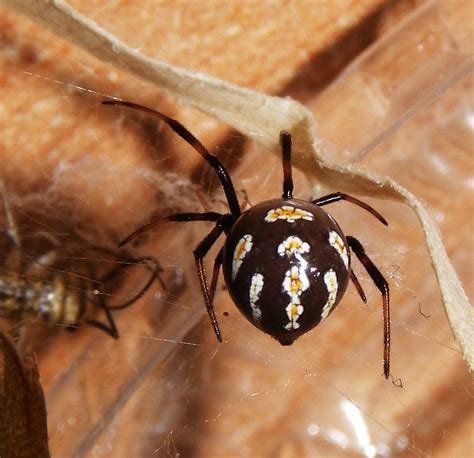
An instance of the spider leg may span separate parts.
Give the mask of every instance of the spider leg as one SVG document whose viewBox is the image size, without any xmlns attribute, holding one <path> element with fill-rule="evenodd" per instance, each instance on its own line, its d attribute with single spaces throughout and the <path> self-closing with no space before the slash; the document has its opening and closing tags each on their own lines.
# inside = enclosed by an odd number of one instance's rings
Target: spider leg
<svg viewBox="0 0 474 458">
<path fill-rule="evenodd" d="M 292 199 L 293 195 L 293 184 L 292 175 L 291 158 L 292 146 L 291 135 L 286 131 L 281 131 L 280 136 L 280 142 L 282 149 L 283 173 L 284 173 L 283 190 L 282 199 Z"/>
<path fill-rule="evenodd" d="M 370 213 L 376 218 L 384 225 L 388 225 L 388 223 L 383 216 L 370 206 L 356 198 L 344 193 L 340 192 L 336 192 L 319 198 L 311 201 L 314 205 L 322 206 L 343 200 L 347 201 L 360 207 L 364 209 Z"/>
<path fill-rule="evenodd" d="M 113 100 L 111 101 L 103 101 L 102 104 L 107 105 L 122 106 L 142 111 L 158 118 L 164 122 L 199 153 L 217 173 L 224 191 L 229 207 L 231 214 L 236 218 L 241 215 L 240 208 L 234 187 L 230 176 L 225 168 L 218 158 L 210 153 L 200 141 L 179 122 L 157 111 L 147 107 L 130 102 Z"/>
<path fill-rule="evenodd" d="M 223 258 L 223 248 L 221 248 L 221 249 L 217 255 L 214 262 L 213 272 L 210 290 L 209 296 L 212 304 L 214 298 L 215 292 L 217 285 L 219 270 L 222 264 Z"/>
<path fill-rule="evenodd" d="M 203 263 L 203 259 L 207 253 L 217 240 L 222 233 L 228 229 L 233 219 L 232 215 L 226 214 L 217 223 L 213 230 L 202 240 L 193 252 L 195 259 L 197 271 L 206 307 L 212 325 L 217 338 L 220 343 L 222 339 L 215 312 L 212 299 L 207 280 Z M 217 273 L 220 265 L 218 264 L 219 254 L 215 261 L 213 278 L 213 282 L 217 283 Z M 216 280 L 214 280 L 215 275 Z"/>
<path fill-rule="evenodd" d="M 363 265 L 382 295 L 383 303 L 384 344 L 384 354 L 383 359 L 384 375 L 387 380 L 390 373 L 390 312 L 389 289 L 389 285 L 381 273 L 366 254 L 362 245 L 357 239 L 351 236 L 346 237 L 349 246 Z"/>
<path fill-rule="evenodd" d="M 219 213 L 213 212 L 206 212 L 202 213 L 178 213 L 159 218 L 143 226 L 132 233 L 124 239 L 119 243 L 118 247 L 121 247 L 128 243 L 139 235 L 143 233 L 156 226 L 169 222 L 177 222 L 200 221 L 218 221 L 223 215 Z"/>
<path fill-rule="evenodd" d="M 364 303 L 367 303 L 367 299 L 362 287 L 360 283 L 352 269 L 351 269 L 350 273 L 350 277 L 360 296 Z"/>
</svg>

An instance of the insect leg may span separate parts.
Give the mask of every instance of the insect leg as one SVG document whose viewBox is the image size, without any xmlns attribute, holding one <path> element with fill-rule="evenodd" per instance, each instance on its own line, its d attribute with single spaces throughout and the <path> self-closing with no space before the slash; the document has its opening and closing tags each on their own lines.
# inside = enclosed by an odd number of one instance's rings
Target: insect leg
<svg viewBox="0 0 474 458">
<path fill-rule="evenodd" d="M 389 285 L 381 273 L 366 254 L 362 245 L 357 239 L 351 236 L 346 237 L 349 246 L 363 265 L 382 295 L 383 303 L 384 344 L 384 354 L 383 359 L 384 375 L 387 380 L 390 373 L 390 312 L 389 289 Z"/>
<path fill-rule="evenodd" d="M 108 308 L 106 303 L 101 295 L 96 295 L 87 288 L 86 278 L 79 278 L 79 285 L 81 289 L 81 293 L 79 297 L 79 306 L 77 310 L 76 326 L 67 328 L 71 331 L 75 331 L 81 323 L 86 323 L 103 331 L 115 339 L 119 339 L 119 333 L 114 320 L 110 311 Z M 94 319 L 88 318 L 87 307 L 89 302 L 98 308 L 104 311 L 108 323 L 103 323 Z"/>
<path fill-rule="evenodd" d="M 364 209 L 370 213 L 382 223 L 387 226 L 388 224 L 384 217 L 369 205 L 358 199 L 347 194 L 340 192 L 336 192 L 319 198 L 312 201 L 313 204 L 320 206 L 331 204 L 339 201 L 344 200 L 356 205 Z"/>
<path fill-rule="evenodd" d="M 141 298 L 149 289 L 154 281 L 157 280 L 160 284 L 162 288 L 166 291 L 166 286 L 160 275 L 163 270 L 156 259 L 152 257 L 145 257 L 137 259 L 129 259 L 125 261 L 122 261 L 122 265 L 115 269 L 105 277 L 101 283 L 105 284 L 111 281 L 118 276 L 119 273 L 137 264 L 144 264 L 147 269 L 151 272 L 151 276 L 143 287 L 130 299 L 120 304 L 111 306 L 107 305 L 108 310 L 114 310 L 123 309 L 131 305 Z M 148 263 L 154 264 L 153 268 L 148 265 Z"/>
<path fill-rule="evenodd" d="M 96 305 L 104 311 L 108 324 L 92 319 L 88 319 L 87 323 L 105 332 L 115 339 L 119 339 L 119 333 L 114 320 L 111 312 L 109 308 L 105 302 L 102 297 L 97 297 Z"/>
</svg>

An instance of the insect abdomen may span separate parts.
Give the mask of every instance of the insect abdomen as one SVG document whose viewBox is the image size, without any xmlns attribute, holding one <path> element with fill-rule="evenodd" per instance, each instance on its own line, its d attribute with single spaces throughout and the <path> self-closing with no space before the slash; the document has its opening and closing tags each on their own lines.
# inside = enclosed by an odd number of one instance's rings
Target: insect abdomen
<svg viewBox="0 0 474 458">
<path fill-rule="evenodd" d="M 51 281 L 44 280 L 40 281 L 32 281 L 22 278 L 0 278 L 0 314 L 6 317 L 17 319 L 37 319 L 49 323 L 69 325 L 75 325 L 80 322 L 83 314 L 83 309 L 80 292 L 67 288 L 62 277 L 58 276 Z"/>
</svg>

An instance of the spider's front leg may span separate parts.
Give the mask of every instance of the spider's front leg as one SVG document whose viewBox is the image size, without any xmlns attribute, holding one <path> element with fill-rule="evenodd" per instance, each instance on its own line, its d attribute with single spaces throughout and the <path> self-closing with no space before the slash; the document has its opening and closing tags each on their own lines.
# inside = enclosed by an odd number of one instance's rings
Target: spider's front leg
<svg viewBox="0 0 474 458">
<path fill-rule="evenodd" d="M 385 218 L 378 212 L 373 208 L 364 202 L 354 197 L 344 193 L 340 192 L 330 194 L 326 195 L 319 198 L 311 201 L 314 204 L 320 206 L 328 205 L 339 201 L 344 200 L 360 207 L 364 209 L 370 213 L 383 224 L 387 226 L 388 224 Z"/>
<path fill-rule="evenodd" d="M 213 304 L 213 298 L 216 285 L 219 268 L 222 261 L 222 249 L 217 256 L 214 264 L 212 284 L 210 291 L 204 268 L 203 259 L 222 233 L 228 231 L 232 225 L 233 221 L 232 215 L 226 214 L 221 217 L 217 222 L 214 228 L 199 244 L 193 253 L 195 258 L 196 266 L 202 292 L 209 317 L 218 341 L 222 343 L 222 339 Z"/>
</svg>

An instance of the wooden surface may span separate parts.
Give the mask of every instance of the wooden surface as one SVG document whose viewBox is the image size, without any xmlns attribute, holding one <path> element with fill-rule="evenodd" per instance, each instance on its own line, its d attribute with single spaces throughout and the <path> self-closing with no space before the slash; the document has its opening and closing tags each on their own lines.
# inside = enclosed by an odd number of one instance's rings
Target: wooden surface
<svg viewBox="0 0 474 458">
<path fill-rule="evenodd" d="M 388 230 L 345 204 L 330 209 L 347 233 L 358 236 L 390 282 L 392 290 L 392 373 L 404 381 L 402 390 L 381 378 L 382 330 L 379 294 L 359 266 L 355 267 L 370 301 L 365 307 L 351 288 L 332 318 L 287 349 L 251 327 L 239 314 L 223 290 L 215 302 L 226 343 L 218 346 L 203 312 L 190 251 L 209 228 L 203 225 L 176 226 L 142 241 L 136 252 L 157 255 L 165 268 L 171 292 L 152 295 L 117 315 L 122 338 L 116 342 L 96 331 L 82 328 L 76 335 L 27 325 L 23 345 L 37 353 L 48 405 L 50 445 L 52 456 L 151 456 L 297 456 L 352 455 L 451 456 L 472 456 L 472 382 L 449 329 L 418 225 L 409 209 L 389 202 L 370 201 L 391 222 Z M 297 1 L 281 2 L 169 2 L 125 2 L 109 2 L 99 9 L 94 2 L 71 2 L 79 10 L 134 47 L 151 56 L 268 93 L 298 98 L 314 112 L 321 131 L 335 146 L 339 160 L 358 160 L 371 170 L 394 177 L 426 201 L 438 222 L 450 256 L 471 298 L 474 291 L 472 223 L 472 128 L 465 121 L 473 102 L 466 97 L 473 84 L 465 77 L 407 118 L 406 122 L 377 146 L 367 149 L 370 142 L 404 116 L 412 100 L 439 81 L 421 79 L 430 67 L 441 80 L 443 65 L 458 65 L 471 55 L 471 2 L 449 2 L 433 7 L 423 1 Z M 32 229 L 31 214 L 68 243 L 77 236 L 110 246 L 156 214 L 223 206 L 214 178 L 196 155 L 167 130 L 142 117 L 99 106 L 101 92 L 152 106 L 179 119 L 230 167 L 238 189 L 246 189 L 252 204 L 281 192 L 280 162 L 252 142 L 188 108 L 176 106 L 171 98 L 115 68 L 104 65 L 13 12 L 0 9 L 0 155 L 5 158 L 0 172 L 19 212 L 23 234 Z M 390 37 L 332 87 L 326 88 L 353 59 L 380 36 Z M 403 33 L 395 35 L 402 19 L 420 6 L 426 8 Z M 306 198 L 310 191 L 301 172 L 295 173 L 297 195 Z M 62 82 L 93 90 L 92 94 L 77 91 Z"/>
</svg>

